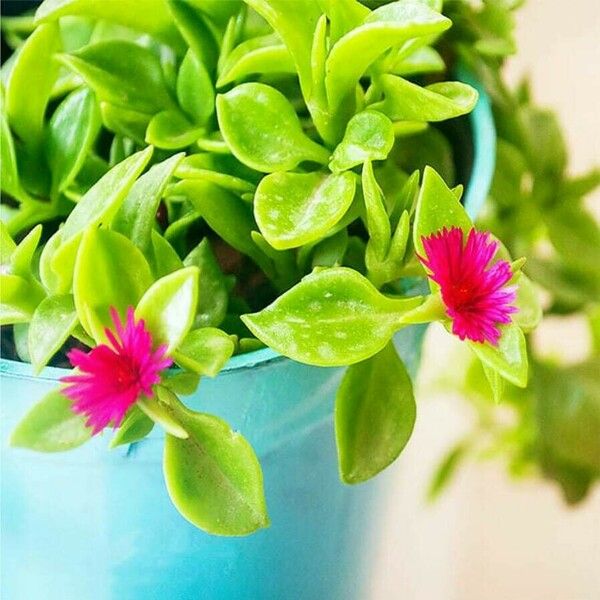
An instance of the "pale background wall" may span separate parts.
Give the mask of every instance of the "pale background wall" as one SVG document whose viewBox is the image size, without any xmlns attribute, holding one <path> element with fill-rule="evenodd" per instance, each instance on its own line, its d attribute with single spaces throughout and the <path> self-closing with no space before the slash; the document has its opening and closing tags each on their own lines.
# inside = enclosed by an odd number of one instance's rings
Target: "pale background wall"
<svg viewBox="0 0 600 600">
<path fill-rule="evenodd" d="M 372 562 L 368 599 L 379 600 L 600 600 L 600 489 L 577 510 L 566 509 L 556 488 L 541 482 L 511 482 L 499 466 L 491 463 L 467 468 L 439 503 L 429 507 L 422 502 L 428 479 L 442 452 L 458 439 L 470 416 L 460 397 L 433 397 L 429 394 L 419 398 L 419 414 L 415 433 L 408 449 L 386 477 L 393 479 L 396 491 L 382 511 L 382 532 Z M 521 13 L 518 24 L 519 56 L 511 61 L 509 73 L 514 82 L 524 73 L 531 73 L 538 102 L 556 108 L 566 130 L 571 151 L 573 173 L 600 163 L 600 0 L 530 0 Z M 546 344 L 563 350 L 567 359 L 579 356 L 588 342 L 579 324 L 557 322 L 540 333 Z M 443 333 L 435 330 L 427 341 L 428 363 L 444 361 L 448 342 Z M 600 195 L 591 198 L 591 206 L 600 219 Z"/>
</svg>

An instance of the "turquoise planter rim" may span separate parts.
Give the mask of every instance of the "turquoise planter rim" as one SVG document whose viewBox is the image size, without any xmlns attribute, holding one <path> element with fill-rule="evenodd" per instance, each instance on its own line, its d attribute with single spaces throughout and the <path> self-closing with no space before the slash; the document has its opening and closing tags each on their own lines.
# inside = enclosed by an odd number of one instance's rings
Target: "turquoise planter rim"
<svg viewBox="0 0 600 600">
<path fill-rule="evenodd" d="M 469 70 L 460 65 L 456 72 L 459 80 L 474 87 L 479 93 L 478 101 L 474 109 L 469 115 L 473 139 L 474 155 L 471 175 L 465 191 L 464 206 L 470 217 L 475 218 L 481 210 L 484 204 L 493 179 L 496 156 L 496 132 L 490 100 L 482 85 Z M 264 348 L 251 352 L 233 356 L 218 375 L 225 374 L 266 365 L 287 358 L 270 348 Z M 68 369 L 47 366 L 38 376 L 32 373 L 31 364 L 0 358 L 0 373 L 27 379 L 36 379 L 57 380 L 69 373 Z"/>
</svg>

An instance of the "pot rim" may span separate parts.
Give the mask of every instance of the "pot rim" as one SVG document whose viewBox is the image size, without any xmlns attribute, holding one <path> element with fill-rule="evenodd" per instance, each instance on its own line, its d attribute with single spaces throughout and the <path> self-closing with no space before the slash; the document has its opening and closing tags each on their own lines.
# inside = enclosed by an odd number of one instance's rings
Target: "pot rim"
<svg viewBox="0 0 600 600">
<path fill-rule="evenodd" d="M 478 92 L 479 96 L 476 106 L 468 116 L 473 136 L 473 164 L 470 177 L 465 190 L 464 207 L 471 218 L 476 218 L 484 204 L 493 179 L 496 157 L 496 133 L 490 100 L 483 86 L 466 66 L 459 64 L 456 70 L 457 79 L 474 87 Z M 286 357 L 269 348 L 261 349 L 231 357 L 218 376 L 244 370 L 258 368 L 286 359 Z M 48 366 L 38 375 L 33 375 L 30 364 L 3 358 L 0 358 L 0 373 L 31 380 L 58 380 L 69 373 L 69 369 Z"/>
</svg>

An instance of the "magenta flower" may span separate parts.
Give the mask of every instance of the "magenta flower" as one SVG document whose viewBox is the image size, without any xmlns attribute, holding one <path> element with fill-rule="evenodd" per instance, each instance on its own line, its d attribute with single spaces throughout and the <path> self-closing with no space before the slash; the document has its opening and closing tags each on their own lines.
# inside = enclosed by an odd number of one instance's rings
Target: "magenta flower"
<svg viewBox="0 0 600 600">
<path fill-rule="evenodd" d="M 128 307 L 126 325 L 122 323 L 116 310 L 112 307 L 110 312 L 114 325 L 115 333 L 108 329 L 104 331 L 110 344 L 100 344 L 87 353 L 77 349 L 72 350 L 67 354 L 72 366 L 78 369 L 79 373 L 62 378 L 61 381 L 68 384 L 61 392 L 73 401 L 72 407 L 75 412 L 87 416 L 87 424 L 96 434 L 110 424 L 114 427 L 119 426 L 128 410 L 142 395 L 149 397 L 153 394 L 152 387 L 160 381 L 160 372 L 172 365 L 172 360 L 165 356 L 166 346 L 162 345 L 153 350 L 153 342 L 151 334 L 147 331 L 143 320 L 135 321 L 133 307 Z"/>
<path fill-rule="evenodd" d="M 428 276 L 440 286 L 442 299 L 445 305 L 447 314 L 452 320 L 452 332 L 462 340 L 467 338 L 473 341 L 482 343 L 486 341 L 496 346 L 501 334 L 499 326 L 511 322 L 511 315 L 518 310 L 513 304 L 516 298 L 516 287 L 506 285 L 513 276 L 509 262 L 499 260 L 490 266 L 498 248 L 498 242 L 490 240 L 490 234 L 470 229 L 465 245 L 463 237 L 463 232 L 460 228 L 454 227 L 449 230 L 445 228 L 439 232 L 422 238 L 426 257 L 417 257 L 429 271 Z"/>
</svg>

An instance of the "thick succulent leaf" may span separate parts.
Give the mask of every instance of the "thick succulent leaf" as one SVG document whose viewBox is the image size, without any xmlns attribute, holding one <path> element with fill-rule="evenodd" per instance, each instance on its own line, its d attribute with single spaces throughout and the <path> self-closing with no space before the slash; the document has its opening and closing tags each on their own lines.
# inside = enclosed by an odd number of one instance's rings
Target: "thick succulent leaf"
<svg viewBox="0 0 600 600">
<path fill-rule="evenodd" d="M 243 321 L 256 337 L 275 350 L 299 362 L 321 366 L 338 366 L 352 364 L 368 358 L 380 351 L 403 325 L 402 318 L 410 310 L 421 304 L 423 298 L 391 299 L 384 296 L 365 278 L 357 272 L 348 268 L 338 267 L 315 272 L 307 277 L 260 312 L 242 316 Z"/>
<path fill-rule="evenodd" d="M 78 317 L 86 332 L 98 342 L 105 340 L 104 327 L 114 328 L 110 314 L 110 308 L 114 306 L 123 318 L 128 307 L 135 306 L 152 282 L 152 276 L 147 262 L 140 250 L 126 237 L 114 231 L 102 229 L 90 229 L 84 236 L 80 246 L 74 271 L 73 290 Z"/>
<path fill-rule="evenodd" d="M 467 233 L 472 227 L 472 222 L 457 197 L 438 174 L 431 167 L 425 167 L 421 189 L 418 197 L 413 232 L 414 245 L 418 253 L 423 253 L 422 238 L 445 228 L 458 227 Z"/>
<path fill-rule="evenodd" d="M 191 145 L 202 136 L 204 132 L 203 128 L 192 124 L 184 114 L 178 110 L 166 110 L 158 113 L 150 120 L 145 136 L 145 142 L 159 148 L 170 150 L 177 150 L 185 148 Z"/>
<path fill-rule="evenodd" d="M 114 218 L 112 222 L 112 228 L 126 236 L 147 255 L 150 249 L 151 235 L 156 222 L 156 214 L 165 189 L 175 170 L 183 158 L 185 154 L 179 153 L 162 162 L 157 164 L 152 167 L 134 183 Z"/>
<path fill-rule="evenodd" d="M 326 65 L 326 85 L 328 97 L 334 111 L 347 95 L 353 94 L 356 83 L 374 61 L 387 50 L 395 46 L 399 46 L 411 39 L 438 34 L 449 28 L 451 24 L 450 20 L 424 4 L 423 2 L 409 1 L 395 2 L 379 8 L 369 14 L 361 25 L 343 36 L 331 49 Z"/>
<path fill-rule="evenodd" d="M 215 92 L 213 84 L 206 66 L 192 51 L 188 51 L 181 64 L 177 78 L 177 96 L 180 106 L 192 120 L 194 124 L 204 125 L 212 115 L 214 111 Z"/>
<path fill-rule="evenodd" d="M 182 420 L 190 438 L 183 440 L 167 434 L 163 465 L 166 484 L 171 500 L 184 517 L 196 526 L 209 533 L 220 535 L 246 535 L 268 525 L 261 467 L 255 454 L 248 442 L 238 433 L 233 431 L 225 422 L 213 416 L 187 412 Z"/>
<path fill-rule="evenodd" d="M 123 421 L 111 440 L 109 447 L 112 449 L 121 445 L 131 444 L 141 440 L 151 432 L 154 426 L 154 421 L 147 416 L 138 406 L 134 405 L 128 412 Z"/>
<path fill-rule="evenodd" d="M 308 174 L 292 173 L 273 173 L 262 179 L 256 191 L 254 202 L 254 214 L 261 233 L 273 248 L 280 250 L 302 246 L 325 237 L 346 213 L 353 201 L 355 190 L 355 176 L 350 173 L 330 174 L 317 172 Z"/>
<path fill-rule="evenodd" d="M 95 184 L 79 201 L 66 220 L 64 226 L 61 231 L 61 235 L 63 244 L 81 232 L 84 228 L 109 221 L 115 214 L 132 186 L 149 161 L 153 151 L 151 146 L 125 159 L 114 167 Z"/>
<path fill-rule="evenodd" d="M 258 248 L 252 239 L 251 233 L 257 229 L 250 206 L 237 196 L 206 181 L 189 179 L 176 184 L 175 191 L 185 196 L 202 216 L 212 229 L 229 244 L 241 252 L 251 257 L 264 270 L 269 270 L 270 263 L 265 256 Z"/>
<path fill-rule="evenodd" d="M 58 71 L 58 67 L 54 59 L 54 54 L 60 50 L 60 38 L 58 26 L 54 24 L 47 24 L 37 28 L 20 50 L 9 76 L 6 93 L 6 108 L 8 121 L 13 130 L 28 146 L 35 147 L 42 143 L 43 136 L 45 111 Z"/>
<path fill-rule="evenodd" d="M 39 373 L 57 351 L 62 347 L 73 331 L 78 323 L 78 319 L 73 296 L 69 295 L 51 296 L 44 299 L 37 307 L 32 317 L 29 328 L 28 337 L 29 356 L 35 373 Z"/>
<path fill-rule="evenodd" d="M 286 46 L 281 44 L 277 37 L 272 35 L 268 35 L 250 39 L 243 42 L 231 51 L 224 64 L 216 86 L 221 87 L 233 82 L 241 80 L 252 74 L 283 73 L 296 73 L 295 63 Z"/>
<path fill-rule="evenodd" d="M 235 345 L 231 337 L 219 329 L 209 327 L 191 331 L 183 340 L 175 354 L 175 360 L 181 366 L 200 375 L 215 377 L 225 365 L 235 350 Z"/>
<path fill-rule="evenodd" d="M 478 97 L 477 91 L 469 85 L 458 82 L 441 82 L 422 87 L 407 80 L 393 75 L 381 75 L 381 84 L 385 97 L 383 101 L 373 104 L 370 108 L 380 111 L 394 121 L 427 122 L 441 121 L 457 117 L 468 113 L 475 107 Z"/>
<path fill-rule="evenodd" d="M 169 353 L 174 351 L 186 335 L 193 324 L 197 305 L 199 268 L 192 266 L 174 272 L 158 280 L 149 288 L 141 299 L 136 309 L 136 316 L 144 320 L 156 344 L 166 344 Z"/>
<path fill-rule="evenodd" d="M 271 87 L 260 83 L 244 83 L 225 94 L 217 96 L 217 113 L 222 135 L 235 156 L 245 164 L 259 171 L 266 172 L 282 171 L 294 168 L 302 161 L 311 161 L 325 163 L 330 159 L 328 151 L 308 138 L 302 130 L 298 117 L 289 101 L 282 93 Z"/>
<path fill-rule="evenodd" d="M 109 40 L 87 46 L 71 54 L 60 55 L 61 62 L 81 76 L 95 92 L 101 101 L 144 113 L 153 114 L 164 109 L 176 108 L 166 86 L 161 65 L 157 56 L 149 50 L 135 43 L 122 40 Z"/>
<path fill-rule="evenodd" d="M 330 169 L 335 173 L 347 170 L 368 160 L 384 160 L 388 155 L 394 143 L 394 133 L 391 121 L 384 115 L 378 112 L 370 110 L 358 113 L 349 121 L 342 141 L 336 148 L 329 164 Z"/>
<path fill-rule="evenodd" d="M 410 438 L 416 418 L 416 407 L 411 380 L 391 341 L 384 349 L 369 359 L 349 367 L 337 392 L 335 408 L 335 428 L 341 479 L 346 483 L 359 483 L 370 479 L 387 467 L 398 457 Z"/>
<path fill-rule="evenodd" d="M 71 408 L 71 402 L 56 389 L 46 396 L 29 411 L 11 435 L 10 442 L 11 446 L 25 448 L 41 452 L 57 452 L 69 450 L 79 446 L 89 440 L 92 434 L 90 429 L 85 425 L 85 419 L 80 415 L 74 413 Z"/>
<path fill-rule="evenodd" d="M 287 48 L 295 63 L 305 97 L 310 96 L 311 66 L 310 62 L 313 34 L 321 14 L 319 3 L 312 0 L 295 0 L 291 3 L 287 0 L 245 0 L 247 4 L 266 20 L 277 33 Z"/>
<path fill-rule="evenodd" d="M 525 338 L 520 328 L 513 324 L 503 327 L 501 336 L 497 346 L 486 343 L 468 342 L 469 346 L 482 362 L 487 367 L 515 385 L 522 388 L 527 385 L 528 373 L 528 361 Z"/>
<path fill-rule="evenodd" d="M 90 0 L 45 0 L 38 8 L 36 14 L 36 22 L 54 21 L 65 16 L 81 16 L 104 20 L 126 26 L 149 34 L 167 43 L 181 45 L 181 39 L 172 23 L 172 19 L 165 2 L 161 0 L 153 2 L 151 10 L 145 10 L 140 7 L 139 0 L 122 0 L 118 2 Z"/>
<path fill-rule="evenodd" d="M 52 179 L 52 197 L 68 188 L 79 172 L 96 138 L 101 126 L 99 109 L 93 94 L 89 89 L 84 88 L 73 92 L 58 106 L 48 125 L 45 148 Z"/>
<path fill-rule="evenodd" d="M 201 275 L 199 282 L 199 296 L 196 316 L 194 323 L 195 327 L 215 327 L 221 324 L 227 313 L 229 290 L 227 281 L 218 264 L 210 245 L 208 239 L 204 239 L 184 260 L 185 266 L 196 266 L 200 269 Z"/>
</svg>

